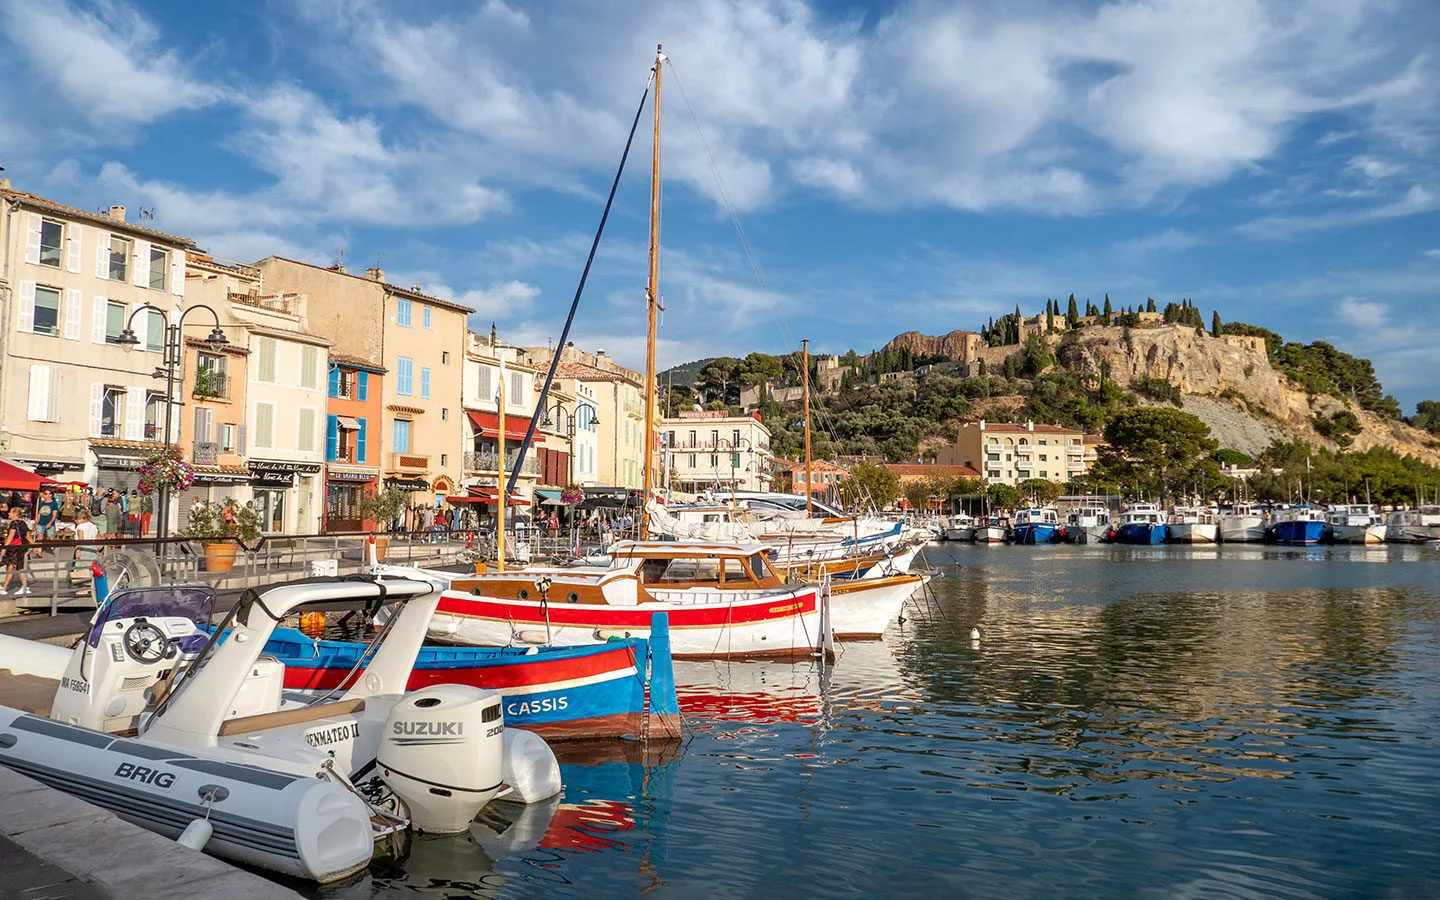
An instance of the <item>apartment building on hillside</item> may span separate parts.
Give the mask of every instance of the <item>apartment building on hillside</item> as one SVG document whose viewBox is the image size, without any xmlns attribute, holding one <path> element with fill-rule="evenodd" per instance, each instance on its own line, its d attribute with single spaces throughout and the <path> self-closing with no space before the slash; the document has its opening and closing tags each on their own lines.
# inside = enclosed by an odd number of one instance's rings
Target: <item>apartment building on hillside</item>
<svg viewBox="0 0 1440 900">
<path fill-rule="evenodd" d="M 983 420 L 959 426 L 955 443 L 939 451 L 936 462 L 940 464 L 967 466 L 980 472 L 986 484 L 1002 483 L 1016 485 L 1030 478 L 1041 478 L 1063 483 L 1085 474 L 1094 452 L 1087 454 L 1084 432 L 1060 426 L 1037 424 L 1030 421 L 1023 423 L 994 423 Z"/>
</svg>

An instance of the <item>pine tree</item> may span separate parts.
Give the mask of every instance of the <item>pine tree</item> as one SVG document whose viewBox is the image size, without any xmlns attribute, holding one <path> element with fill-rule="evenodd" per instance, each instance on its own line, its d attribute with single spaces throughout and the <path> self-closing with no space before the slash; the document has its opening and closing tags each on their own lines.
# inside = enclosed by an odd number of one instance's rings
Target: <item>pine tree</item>
<svg viewBox="0 0 1440 900">
<path fill-rule="evenodd" d="M 978 376 L 983 379 L 988 377 L 986 360 L 982 358 L 978 362 Z"/>
<path fill-rule="evenodd" d="M 1068 309 L 1066 314 L 1067 324 L 1071 330 L 1079 326 L 1079 317 L 1077 301 L 1073 293 L 1069 297 Z"/>
<path fill-rule="evenodd" d="M 1211 333 L 1213 337 L 1220 337 L 1222 333 L 1222 323 L 1217 309 L 1212 314 Z"/>
</svg>

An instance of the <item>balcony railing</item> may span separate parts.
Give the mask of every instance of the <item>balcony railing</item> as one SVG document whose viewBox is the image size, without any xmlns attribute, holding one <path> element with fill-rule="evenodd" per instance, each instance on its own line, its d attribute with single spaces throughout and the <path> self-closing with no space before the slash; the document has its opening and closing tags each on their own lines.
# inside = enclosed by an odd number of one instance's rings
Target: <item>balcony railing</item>
<svg viewBox="0 0 1440 900">
<path fill-rule="evenodd" d="M 464 467 L 466 471 L 481 472 L 497 472 L 498 454 L 493 451 L 476 451 L 464 453 Z M 540 466 L 538 455 L 532 451 L 527 454 L 525 461 L 520 470 L 522 474 L 540 474 Z M 507 473 L 514 470 L 518 453 L 514 452 L 506 452 L 506 469 Z"/>
<path fill-rule="evenodd" d="M 386 454 L 386 470 L 406 474 L 424 474 L 428 472 L 430 463 L 429 455 L 390 452 Z"/>
<path fill-rule="evenodd" d="M 208 441 L 194 441 L 192 449 L 191 460 L 194 465 L 218 465 L 219 446 L 218 442 Z"/>
<path fill-rule="evenodd" d="M 232 399 L 232 389 L 230 376 L 210 370 L 201 369 L 197 371 L 190 391 L 194 397 L 204 400 L 219 400 L 228 401 Z"/>
</svg>

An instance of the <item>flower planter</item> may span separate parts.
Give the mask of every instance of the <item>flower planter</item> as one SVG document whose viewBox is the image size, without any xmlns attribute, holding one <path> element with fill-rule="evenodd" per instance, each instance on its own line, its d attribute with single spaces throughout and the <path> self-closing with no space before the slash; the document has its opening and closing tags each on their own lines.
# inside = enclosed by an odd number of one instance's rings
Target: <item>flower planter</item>
<svg viewBox="0 0 1440 900">
<path fill-rule="evenodd" d="M 204 543 L 205 561 L 205 570 L 211 572 L 230 572 L 233 568 L 237 549 L 237 545 L 232 541 Z"/>
</svg>

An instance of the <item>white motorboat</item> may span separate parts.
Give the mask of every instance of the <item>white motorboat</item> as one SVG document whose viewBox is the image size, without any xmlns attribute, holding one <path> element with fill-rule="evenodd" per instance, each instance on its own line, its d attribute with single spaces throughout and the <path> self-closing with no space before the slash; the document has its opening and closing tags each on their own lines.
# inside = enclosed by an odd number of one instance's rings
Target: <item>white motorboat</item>
<svg viewBox="0 0 1440 900">
<path fill-rule="evenodd" d="M 1062 530 L 1062 539 L 1068 543 L 1087 544 L 1103 542 L 1108 536 L 1111 527 L 1109 509 L 1103 506 L 1080 506 L 1067 512 L 1064 526 Z"/>
<path fill-rule="evenodd" d="M 1386 528 L 1384 520 L 1370 504 L 1350 504 L 1332 507 L 1327 514 L 1326 521 L 1330 531 L 1331 540 L 1335 543 L 1377 545 L 1385 542 Z"/>
<path fill-rule="evenodd" d="M 1219 516 L 1219 537 L 1224 542 L 1263 542 L 1266 537 L 1266 518 L 1249 503 L 1235 503 L 1228 512 Z"/>
<path fill-rule="evenodd" d="M 850 581 L 830 581 L 829 586 L 832 631 L 837 639 L 846 640 L 879 638 L 904 605 L 907 599 L 929 581 L 929 576 L 898 574 L 874 579 L 866 578 Z"/>
<path fill-rule="evenodd" d="M 1008 535 L 1009 529 L 1004 520 L 998 517 L 991 516 L 977 523 L 975 531 L 975 542 L 981 544 L 996 544 L 1003 543 Z"/>
<path fill-rule="evenodd" d="M 409 579 L 353 576 L 299 581 L 245 594 L 215 631 L 207 632 L 214 595 L 206 585 L 120 591 L 106 601 L 73 651 L 9 637 L 0 638 L 0 764 L 103 807 L 140 826 L 228 859 L 322 883 L 346 877 L 370 864 L 376 841 L 407 827 L 431 833 L 464 832 L 479 809 L 513 785 L 512 799 L 538 800 L 559 790 L 558 766 L 543 741 L 531 733 L 506 730 L 498 692 L 446 684 L 403 693 L 440 594 L 431 583 Z M 378 638 L 363 678 L 342 695 L 305 703 L 283 694 L 284 665 L 260 653 L 281 619 L 301 611 L 382 608 L 395 611 Z"/>
<path fill-rule="evenodd" d="M 1385 539 L 1389 542 L 1418 543 L 1440 540 L 1440 505 L 1423 505 L 1417 508 L 1391 511 L 1387 521 Z"/>
<path fill-rule="evenodd" d="M 1213 543 L 1217 540 L 1219 526 L 1213 513 L 1197 507 L 1176 507 L 1168 518 L 1168 541 L 1180 543 Z"/>
<path fill-rule="evenodd" d="M 966 542 L 975 540 L 976 523 L 973 517 L 962 513 L 950 517 L 945 523 L 943 534 L 945 541 L 962 541 Z"/>
</svg>

